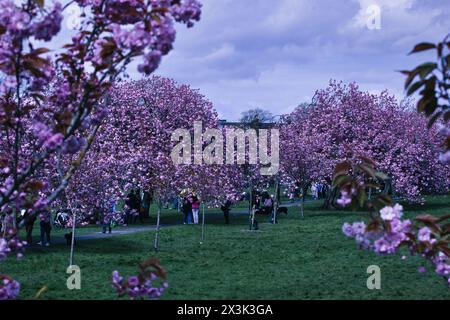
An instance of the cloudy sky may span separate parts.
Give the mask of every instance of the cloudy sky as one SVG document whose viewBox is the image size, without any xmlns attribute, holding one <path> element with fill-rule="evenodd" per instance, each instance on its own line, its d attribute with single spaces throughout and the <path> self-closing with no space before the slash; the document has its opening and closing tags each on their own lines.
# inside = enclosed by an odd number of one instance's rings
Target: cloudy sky
<svg viewBox="0 0 450 320">
<path fill-rule="evenodd" d="M 347 82 L 356 81 L 365 91 L 378 92 L 386 88 L 402 99 L 404 77 L 395 70 L 411 68 L 433 56 L 427 53 L 414 56 L 406 55 L 416 43 L 424 41 L 435 42 L 441 40 L 450 29 L 450 0 L 221 0 L 200 0 L 204 3 L 201 21 L 193 28 L 177 27 L 178 32 L 174 50 L 166 57 L 156 73 L 165 76 L 170 77 L 199 89 L 215 106 L 221 118 L 232 120 L 238 119 L 242 111 L 257 107 L 269 110 L 275 115 L 291 111 L 300 103 L 310 101 L 316 90 L 325 87 L 331 78 Z M 140 78 L 135 64 L 129 67 L 129 74 L 134 78 Z M 62 42 L 68 33 L 63 31 L 58 37 Z M 380 19 L 373 19 L 380 7 Z M 378 30 L 376 21 L 381 22 Z"/>
</svg>

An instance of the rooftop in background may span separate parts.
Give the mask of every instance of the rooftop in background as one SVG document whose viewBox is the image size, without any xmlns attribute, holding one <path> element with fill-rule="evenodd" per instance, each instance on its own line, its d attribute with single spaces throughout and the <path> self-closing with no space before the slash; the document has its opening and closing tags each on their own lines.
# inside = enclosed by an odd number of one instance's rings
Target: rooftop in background
<svg viewBox="0 0 450 320">
<path fill-rule="evenodd" d="M 242 122 L 237 122 L 229 121 L 221 119 L 220 121 L 219 119 L 219 127 L 222 128 L 229 127 L 245 129 L 251 128 L 255 128 L 256 124 L 258 129 L 268 129 L 272 128 L 277 124 L 274 122 L 261 122 L 257 123 L 247 122 L 246 123 Z"/>
</svg>

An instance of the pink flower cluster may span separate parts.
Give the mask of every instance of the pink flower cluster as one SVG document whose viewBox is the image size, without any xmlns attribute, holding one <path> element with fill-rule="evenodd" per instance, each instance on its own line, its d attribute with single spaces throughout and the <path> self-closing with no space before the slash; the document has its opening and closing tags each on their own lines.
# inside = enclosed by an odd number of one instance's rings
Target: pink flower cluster
<svg viewBox="0 0 450 320">
<path fill-rule="evenodd" d="M 7 231 L 2 230 L 2 235 L 4 232 L 4 237 L 0 237 L 0 262 L 6 259 L 9 254 L 13 253 L 13 252 L 17 254 L 17 259 L 22 257 L 25 246 L 28 243 L 21 241 L 17 238 L 15 229 L 7 228 Z M 16 299 L 19 294 L 20 288 L 20 284 L 15 280 L 5 275 L 0 275 L 0 300 L 9 300 Z M 7 218 L 2 223 L 8 223 Z"/>
<path fill-rule="evenodd" d="M 409 219 L 402 220 L 403 208 L 401 205 L 397 204 L 393 206 L 386 206 L 380 210 L 381 223 L 385 226 L 383 229 L 379 228 L 374 230 L 369 229 L 364 222 L 356 222 L 351 225 L 346 222 L 342 227 L 342 231 L 347 237 L 354 238 L 360 247 L 374 251 L 379 254 L 395 254 L 402 244 L 408 243 L 410 251 L 413 253 L 418 244 L 423 245 L 424 249 L 422 256 L 430 260 L 435 266 L 436 273 L 447 278 L 450 284 L 450 258 L 441 251 L 436 255 L 426 255 L 432 250 L 426 249 L 438 241 L 430 228 L 425 226 L 421 228 L 415 233 L 412 227 L 412 223 Z M 417 243 L 412 242 L 412 237 L 417 238 Z"/>
<path fill-rule="evenodd" d="M 151 299 L 151 300 L 159 298 L 164 292 L 168 286 L 168 282 L 163 282 L 161 286 L 159 287 L 154 286 L 154 282 L 159 278 L 153 273 L 149 273 L 151 274 L 147 277 L 137 276 L 131 276 L 125 281 L 120 275 L 118 271 L 113 271 L 112 276 L 112 282 L 113 288 L 115 288 L 119 296 L 123 296 L 127 295 L 131 300 L 140 299 Z"/>
<path fill-rule="evenodd" d="M 115 225 L 120 225 L 124 224 L 124 212 L 120 211 L 115 211 L 114 209 L 114 211 L 106 213 L 104 219 L 103 223 L 112 223 Z M 133 210 L 132 214 L 135 216 L 138 214 L 136 210 Z"/>
<path fill-rule="evenodd" d="M 341 193 L 341 197 L 336 201 L 337 203 L 338 204 L 344 207 L 350 204 L 352 200 L 350 195 L 349 192 L 342 190 Z"/>
<path fill-rule="evenodd" d="M 437 126 L 438 130 L 438 133 L 444 137 L 445 138 L 450 138 L 450 128 L 442 124 L 438 124 Z M 450 150 L 448 150 L 441 154 L 440 153 L 439 160 L 443 163 L 450 163 Z"/>
<path fill-rule="evenodd" d="M 27 246 L 27 241 L 22 241 L 18 239 L 15 229 L 7 228 L 6 232 L 2 231 L 2 236 L 4 233 L 4 237 L 0 237 L 0 261 L 4 261 L 9 254 L 14 253 L 17 255 L 17 258 L 21 258 L 25 249 L 26 244 Z"/>
<path fill-rule="evenodd" d="M 20 291 L 20 284 L 15 280 L 7 276 L 1 275 L 0 276 L 0 300 L 12 300 L 17 299 L 18 296 Z"/>
<path fill-rule="evenodd" d="M 64 140 L 63 134 L 59 133 L 54 134 L 48 126 L 43 123 L 39 122 L 37 122 L 32 126 L 32 130 L 34 134 L 40 143 L 42 144 L 44 148 L 49 148 L 47 149 L 53 150 L 55 149 L 63 143 L 63 138 Z"/>
</svg>

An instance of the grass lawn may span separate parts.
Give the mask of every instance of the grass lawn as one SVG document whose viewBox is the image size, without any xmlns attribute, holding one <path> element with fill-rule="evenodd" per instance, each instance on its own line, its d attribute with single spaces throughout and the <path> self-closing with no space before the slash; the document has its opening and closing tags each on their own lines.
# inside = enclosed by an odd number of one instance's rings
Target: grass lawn
<svg viewBox="0 0 450 320">
<path fill-rule="evenodd" d="M 282 215 L 278 225 L 267 224 L 266 218 L 259 218 L 260 231 L 248 232 L 248 222 L 245 216 L 234 217 L 231 225 L 224 225 L 219 215 L 207 220 L 206 242 L 200 246 L 200 226 L 180 225 L 161 229 L 161 249 L 157 254 L 168 273 L 169 288 L 162 299 L 422 299 L 450 299 L 450 290 L 439 276 L 435 275 L 431 265 L 426 264 L 427 272 L 423 274 L 416 272 L 423 260 L 415 257 L 401 260 L 401 254 L 383 257 L 357 249 L 354 240 L 348 239 L 341 232 L 342 223 L 359 220 L 362 214 L 343 210 L 321 210 L 319 202 L 305 205 L 305 219 L 300 219 L 297 208 L 290 208 L 288 217 Z M 119 270 L 122 275 L 136 274 L 138 263 L 151 255 L 154 231 L 129 235 L 116 236 L 106 239 L 80 241 L 76 247 L 75 262 L 81 268 L 82 276 L 81 290 L 68 291 L 66 285 L 69 250 L 65 245 L 54 245 L 48 248 L 30 248 L 20 262 L 12 258 L 0 264 L 0 271 L 12 276 L 21 282 L 22 288 L 20 298 L 31 299 L 44 284 L 49 288 L 41 295 L 41 299 L 112 299 L 116 296 L 111 286 L 111 270 Z M 438 215 L 450 212 L 450 196 L 428 197 L 425 206 L 405 206 L 408 218 L 425 212 Z M 376 264 L 381 267 L 381 290 L 367 290 L 367 266 Z M 173 213 L 161 219 L 163 224 L 179 218 Z"/>
</svg>

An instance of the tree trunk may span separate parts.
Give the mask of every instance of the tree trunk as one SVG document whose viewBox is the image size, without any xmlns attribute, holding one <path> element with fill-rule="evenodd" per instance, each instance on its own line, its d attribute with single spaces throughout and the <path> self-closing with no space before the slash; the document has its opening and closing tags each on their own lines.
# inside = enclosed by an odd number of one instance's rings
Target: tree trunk
<svg viewBox="0 0 450 320">
<path fill-rule="evenodd" d="M 161 202 L 159 198 L 157 204 L 158 208 L 157 213 L 157 220 L 155 237 L 154 242 L 154 247 L 153 245 L 154 252 L 157 252 L 158 250 L 159 244 L 159 240 L 160 222 L 161 206 Z"/>
<path fill-rule="evenodd" d="M 335 206 L 334 204 L 338 194 L 338 188 L 333 188 L 332 190 L 328 192 L 326 197 L 322 206 L 323 209 L 330 209 L 332 205 L 334 208 Z"/>
</svg>

